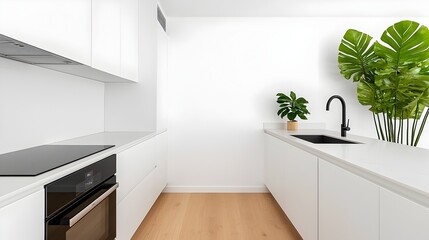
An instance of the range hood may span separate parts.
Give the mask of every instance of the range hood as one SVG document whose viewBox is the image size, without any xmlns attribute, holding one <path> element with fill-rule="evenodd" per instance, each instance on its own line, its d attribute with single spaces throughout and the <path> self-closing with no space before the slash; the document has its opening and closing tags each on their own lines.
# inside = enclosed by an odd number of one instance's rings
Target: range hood
<svg viewBox="0 0 429 240">
<path fill-rule="evenodd" d="M 119 82 L 128 83 L 133 81 L 108 73 L 80 63 L 47 51 L 22 42 L 17 40 L 0 34 L 0 57 L 2 57 L 17 61 L 42 67 L 66 73 L 103 82 Z"/>
</svg>

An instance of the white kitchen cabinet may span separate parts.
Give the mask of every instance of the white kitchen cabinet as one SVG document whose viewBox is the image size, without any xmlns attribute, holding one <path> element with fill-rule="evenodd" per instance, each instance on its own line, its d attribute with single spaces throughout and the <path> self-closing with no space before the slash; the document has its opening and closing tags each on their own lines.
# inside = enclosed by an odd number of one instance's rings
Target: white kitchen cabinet
<svg viewBox="0 0 429 240">
<path fill-rule="evenodd" d="M 285 158 L 285 151 L 282 150 L 286 143 L 282 142 L 279 140 L 269 135 L 265 135 L 265 184 L 280 206 L 283 208 L 285 204 L 285 194 L 283 189 L 284 181 L 284 172 L 286 167 Z"/>
<path fill-rule="evenodd" d="M 120 77 L 121 71 L 121 0 L 92 0 L 92 67 Z"/>
<path fill-rule="evenodd" d="M 139 31 L 139 16 L 139 5 L 138 0 L 92 0 L 92 67 L 129 80 L 136 82 L 138 81 Z"/>
<path fill-rule="evenodd" d="M 388 190 L 381 188 L 380 193 L 380 240 L 402 240 L 406 239 L 419 240 L 425 240 L 429 239 L 429 230 L 428 226 L 429 220 L 429 209 Z"/>
<path fill-rule="evenodd" d="M 38 191 L 6 206 L 0 208 L 0 239 L 26 240 L 31 239 L 44 239 L 44 228 L 45 224 L 44 219 L 45 219 L 44 212 L 45 201 L 44 196 L 44 188 Z"/>
<path fill-rule="evenodd" d="M 91 0 L 40 0 L 36 1 L 32 0 L 2 0 L 0 3 L 0 33 L 7 36 L 71 59 L 86 65 L 91 65 Z"/>
<path fill-rule="evenodd" d="M 138 63 L 139 45 L 138 26 L 139 28 L 138 19 L 138 11 L 139 5 L 138 0 L 121 0 L 121 30 L 120 37 L 121 35 L 120 43 L 121 55 L 120 59 L 121 73 L 121 77 L 137 82 L 138 80 Z"/>
<path fill-rule="evenodd" d="M 334 165 L 322 159 L 319 159 L 319 240 L 374 240 L 379 239 L 379 187 L 376 185 L 356 175 Z"/>
<path fill-rule="evenodd" d="M 157 172 L 154 169 L 150 174 L 131 191 L 123 200 L 118 203 L 117 208 L 117 240 L 129 240 L 133 235 L 148 212 L 155 201 L 158 195 L 153 191 L 153 187 Z"/>
<path fill-rule="evenodd" d="M 167 183 L 167 131 L 146 141 L 128 149 L 118 154 L 118 162 L 117 177 L 119 184 L 117 200 L 117 240 L 127 240 L 131 238 L 159 195 L 165 187 Z M 120 161 L 131 163 L 136 168 L 140 168 L 143 166 L 153 166 L 148 173 L 146 168 L 141 170 L 139 175 L 139 169 L 135 170 L 131 170 L 131 166 L 119 167 L 125 164 Z M 135 165 L 135 160 L 140 161 L 148 161 L 152 164 Z M 126 157 L 130 157 L 131 161 L 127 161 Z M 146 159 L 149 155 L 153 159 Z M 138 177 L 131 175 L 138 174 Z M 145 150 L 151 153 L 144 152 Z M 140 154 L 140 157 L 135 157 Z"/>
<path fill-rule="evenodd" d="M 121 152 L 117 154 L 117 179 L 120 184 L 120 187 L 117 191 L 118 197 L 119 202 L 139 183 L 155 168 L 157 163 L 156 148 L 156 136 Z"/>
<path fill-rule="evenodd" d="M 318 171 L 318 161 L 317 157 L 278 139 L 269 135 L 265 135 L 266 152 L 265 172 L 265 183 L 268 188 L 302 237 L 309 240 L 316 240 L 318 234 L 317 227 L 318 189 L 317 191 Z"/>
</svg>

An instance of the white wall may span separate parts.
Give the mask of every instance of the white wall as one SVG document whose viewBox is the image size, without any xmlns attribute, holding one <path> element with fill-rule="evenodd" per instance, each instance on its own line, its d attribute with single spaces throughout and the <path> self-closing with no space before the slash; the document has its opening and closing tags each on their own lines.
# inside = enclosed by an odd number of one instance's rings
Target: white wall
<svg viewBox="0 0 429 240">
<path fill-rule="evenodd" d="M 104 84 L 102 83 L 30 65 L 0 58 L 0 154 L 7 152 L 21 149 L 103 131 L 104 127 Z"/>
<path fill-rule="evenodd" d="M 276 116 L 277 108 L 275 93 L 293 91 L 309 100 L 310 122 L 326 122 L 328 129 L 339 131 L 341 116 L 339 102 L 332 102 L 330 113 L 325 111 L 326 100 L 333 94 L 338 94 L 344 97 L 347 103 L 351 129 L 350 133 L 375 137 L 371 113 L 357 102 L 355 85 L 343 78 L 339 73 L 337 65 L 338 46 L 343 35 L 348 28 L 355 28 L 377 37 L 389 26 L 399 19 L 382 18 L 169 18 L 169 180 L 170 190 L 206 190 L 221 191 L 240 186 L 240 189 L 257 190 L 263 186 L 263 138 L 262 123 L 282 121 Z M 428 141 L 424 139 L 421 146 L 429 146 Z"/>
<path fill-rule="evenodd" d="M 167 100 L 168 88 L 168 36 L 160 24 L 158 24 L 157 33 L 157 95 L 157 125 L 156 127 L 159 132 L 168 128 L 168 104 Z"/>
</svg>

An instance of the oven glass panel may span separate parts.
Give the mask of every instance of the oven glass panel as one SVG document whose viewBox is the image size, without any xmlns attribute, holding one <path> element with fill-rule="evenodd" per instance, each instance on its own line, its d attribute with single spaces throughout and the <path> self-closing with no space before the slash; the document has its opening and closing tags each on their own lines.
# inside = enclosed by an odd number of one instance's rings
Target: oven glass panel
<svg viewBox="0 0 429 240">
<path fill-rule="evenodd" d="M 101 183 L 105 181 L 115 174 L 116 170 L 116 155 L 112 155 L 100 161 L 90 165 L 80 170 L 45 186 L 46 192 L 46 217 L 50 218 L 58 213 L 75 201 L 89 192 Z"/>
<path fill-rule="evenodd" d="M 101 240 L 108 239 L 109 233 L 109 202 L 109 198 L 108 198 L 102 202 L 71 228 L 66 232 L 66 240 Z"/>
<path fill-rule="evenodd" d="M 77 205 L 72 207 L 66 211 L 47 221 L 47 233 L 46 240 L 113 240 L 116 236 L 116 190 L 114 191 L 73 225 L 70 227 L 71 219 L 75 217 L 83 210 L 111 188 L 116 182 L 116 178 L 112 177 L 101 186 L 97 188 L 97 191 L 93 193 L 87 198 L 83 200 Z"/>
</svg>

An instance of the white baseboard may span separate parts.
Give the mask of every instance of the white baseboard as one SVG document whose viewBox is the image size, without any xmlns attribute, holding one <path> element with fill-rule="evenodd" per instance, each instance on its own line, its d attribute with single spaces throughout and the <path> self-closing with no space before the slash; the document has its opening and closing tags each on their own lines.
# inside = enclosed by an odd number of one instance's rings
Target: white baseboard
<svg viewBox="0 0 429 240">
<path fill-rule="evenodd" d="M 167 185 L 163 192 L 172 193 L 265 193 L 269 192 L 266 186 L 171 186 Z"/>
</svg>

